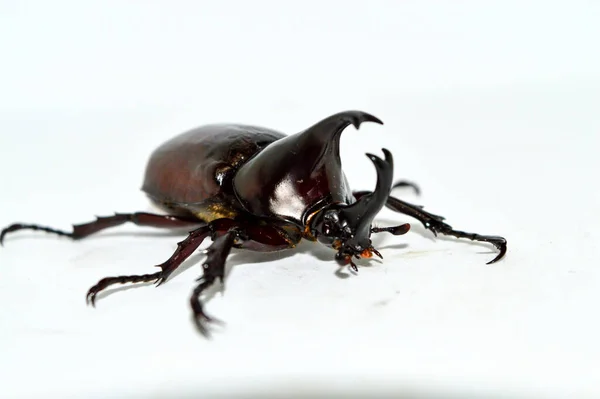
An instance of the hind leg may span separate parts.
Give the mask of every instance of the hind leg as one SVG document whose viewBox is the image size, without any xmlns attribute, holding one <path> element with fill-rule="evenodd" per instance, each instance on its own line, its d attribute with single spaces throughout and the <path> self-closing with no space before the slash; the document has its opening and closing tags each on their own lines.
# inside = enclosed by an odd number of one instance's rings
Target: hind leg
<svg viewBox="0 0 600 399">
<path fill-rule="evenodd" d="M 202 224 L 202 222 L 197 219 L 190 217 L 167 215 L 163 215 L 141 212 L 134 213 L 118 213 L 112 216 L 106 217 L 97 217 L 95 221 L 77 225 L 73 225 L 73 231 L 71 232 L 61 230 L 35 224 L 31 224 L 15 223 L 3 229 L 0 233 L 0 245 L 3 245 L 3 240 L 7 234 L 21 230 L 30 230 L 41 231 L 67 237 L 76 240 L 84 238 L 90 235 L 105 229 L 118 226 L 130 222 L 140 226 L 144 226 L 162 228 L 174 228 Z"/>
</svg>

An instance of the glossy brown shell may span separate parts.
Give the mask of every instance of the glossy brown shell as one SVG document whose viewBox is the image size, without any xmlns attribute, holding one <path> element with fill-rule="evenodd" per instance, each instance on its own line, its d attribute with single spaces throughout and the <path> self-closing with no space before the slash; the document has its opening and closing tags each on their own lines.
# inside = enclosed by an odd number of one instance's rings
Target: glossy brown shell
<svg viewBox="0 0 600 399">
<path fill-rule="evenodd" d="M 383 123 L 377 118 L 362 111 L 345 111 L 330 116 L 302 131 L 288 136 L 268 146 L 259 154 L 240 167 L 234 178 L 234 186 L 237 197 L 247 211 L 257 216 L 287 220 L 301 226 L 307 225 L 310 214 L 330 204 L 351 204 L 356 202 L 342 168 L 340 154 L 340 136 L 347 126 L 353 125 L 358 129 L 363 122 Z"/>
<path fill-rule="evenodd" d="M 235 171 L 249 159 L 273 142 L 286 136 L 282 133 L 261 127 L 235 124 L 216 124 L 203 126 L 179 135 L 164 143 L 153 152 L 148 162 L 142 189 L 158 206 L 172 213 L 181 214 L 192 214 L 207 222 L 218 217 L 233 217 L 240 210 L 236 203 L 231 180 Z"/>
<path fill-rule="evenodd" d="M 342 131 L 351 124 L 358 128 L 364 122 L 382 123 L 375 116 L 359 111 L 345 111 L 328 117 L 302 131 L 288 136 L 273 130 L 254 126 L 235 124 L 207 125 L 177 136 L 160 146 L 152 155 L 148 164 L 143 189 L 158 205 L 172 214 L 192 215 L 206 222 L 219 218 L 253 217 L 290 222 L 300 227 L 307 225 L 309 215 L 329 204 L 352 204 L 355 200 L 342 169 L 339 153 L 339 142 Z"/>
</svg>

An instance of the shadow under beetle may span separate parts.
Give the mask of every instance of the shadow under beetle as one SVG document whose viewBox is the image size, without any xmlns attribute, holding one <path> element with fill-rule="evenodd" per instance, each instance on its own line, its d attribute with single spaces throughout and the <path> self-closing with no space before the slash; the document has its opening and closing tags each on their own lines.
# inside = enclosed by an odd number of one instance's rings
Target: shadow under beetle
<svg viewBox="0 0 600 399">
<path fill-rule="evenodd" d="M 348 265 L 357 270 L 352 258 L 368 258 L 381 255 L 372 245 L 370 234 L 384 232 L 399 235 L 409 232 L 409 223 L 393 227 L 372 227 L 372 221 L 384 206 L 416 219 L 432 232 L 489 243 L 499 249 L 499 254 L 487 264 L 496 262 L 506 254 L 507 243 L 503 237 L 482 235 L 454 230 L 442 217 L 425 211 L 422 207 L 405 202 L 390 195 L 391 189 L 402 186 L 416 186 L 404 180 L 393 184 L 393 156 L 388 150 L 383 149 L 384 159 L 367 153 L 377 172 L 377 182 L 374 191 L 352 191 L 341 168 L 339 144 L 342 131 L 351 124 L 358 129 L 363 122 L 383 123 L 372 115 L 359 111 L 345 111 L 328 117 L 301 132 L 288 136 L 277 131 L 261 127 L 237 124 L 219 124 L 207 125 L 176 136 L 155 150 L 148 162 L 142 189 L 156 205 L 165 211 L 166 215 L 137 212 L 97 218 L 94 222 L 74 225 L 72 233 L 34 224 L 13 224 L 0 232 L 0 245 L 8 233 L 26 229 L 45 231 L 74 239 L 81 239 L 101 230 L 130 222 L 137 225 L 164 228 L 196 226 L 178 246 L 170 258 L 158 266 L 161 270 L 152 274 L 110 277 L 102 279 L 87 292 L 87 301 L 94 306 L 97 293 L 114 284 L 149 282 L 164 283 L 172 272 L 210 236 L 212 243 L 208 248 L 202 276 L 189 299 L 195 322 L 201 332 L 206 334 L 206 323 L 214 320 L 205 313 L 199 297 L 201 293 L 218 279 L 223 282 L 226 259 L 233 247 L 266 252 L 294 248 L 301 239 L 319 242 L 336 250 L 335 259 L 340 265 Z"/>
</svg>

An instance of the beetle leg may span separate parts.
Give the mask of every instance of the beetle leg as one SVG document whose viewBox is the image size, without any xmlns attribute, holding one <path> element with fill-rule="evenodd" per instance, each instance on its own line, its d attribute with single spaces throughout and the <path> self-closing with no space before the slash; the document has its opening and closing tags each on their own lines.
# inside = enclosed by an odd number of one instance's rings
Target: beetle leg
<svg viewBox="0 0 600 399">
<path fill-rule="evenodd" d="M 457 238 L 465 238 L 474 241 L 486 242 L 492 244 L 499 250 L 499 254 L 486 264 L 491 264 L 496 262 L 504 256 L 507 250 L 507 242 L 505 237 L 485 235 L 455 230 L 448 224 L 443 222 L 444 218 L 425 211 L 421 208 L 406 202 L 390 196 L 386 205 L 393 210 L 413 217 L 421 222 L 428 229 L 436 235 L 439 233 L 456 237 Z"/>
<path fill-rule="evenodd" d="M 496 262 L 504 256 L 507 250 L 507 242 L 505 237 L 484 235 L 455 230 L 448 224 L 444 222 L 444 217 L 427 212 L 420 206 L 411 204 L 394 197 L 390 196 L 387 201 L 386 206 L 391 210 L 408 215 L 420 221 L 426 229 L 432 231 L 434 235 L 441 234 L 453 236 L 457 238 L 465 238 L 470 240 L 490 243 L 499 250 L 499 254 L 486 264 L 491 264 Z M 368 192 L 362 191 L 360 192 L 355 192 L 354 195 L 357 199 Z"/>
<path fill-rule="evenodd" d="M 191 232 L 186 239 L 177 244 L 177 249 L 167 261 L 157 266 L 161 268 L 160 276 L 156 282 L 156 286 L 160 286 L 167 280 L 171 273 L 175 271 L 202 243 L 206 237 L 210 234 L 210 226 L 207 225 L 199 228 Z"/>
<path fill-rule="evenodd" d="M 111 285 L 118 284 L 149 282 L 156 282 L 157 286 L 163 284 L 172 272 L 199 247 L 205 238 L 211 235 L 213 242 L 207 250 L 207 258 L 203 265 L 204 272 L 190 299 L 190 303 L 194 314 L 194 321 L 202 334 L 209 334 L 203 323 L 215 321 L 205 313 L 199 297 L 201 293 L 218 279 L 223 283 L 226 260 L 233 246 L 237 246 L 262 251 L 274 251 L 292 247 L 301 237 L 300 232 L 290 228 L 286 224 L 276 227 L 270 225 L 248 226 L 243 230 L 237 222 L 231 219 L 224 218 L 213 221 L 192 231 L 185 240 L 179 242 L 176 250 L 170 258 L 158 266 L 163 270 L 152 274 L 109 277 L 102 279 L 88 291 L 86 298 L 87 302 L 95 307 L 96 295 Z"/>
<path fill-rule="evenodd" d="M 412 181 L 400 180 L 402 181 L 398 181 L 392 185 L 392 189 L 404 187 L 409 187 L 413 189 L 415 191 L 416 195 L 420 195 L 421 193 L 420 187 L 415 183 L 411 182 Z"/>
<path fill-rule="evenodd" d="M 240 235 L 240 231 L 236 228 L 232 228 L 226 233 L 214 239 L 213 243 L 207 250 L 207 257 L 203 265 L 203 275 L 197 280 L 200 282 L 194 290 L 190 299 L 190 303 L 193 313 L 195 323 L 199 331 L 206 336 L 208 332 L 204 323 L 215 321 L 204 312 L 202 303 L 199 298 L 202 292 L 209 287 L 218 279 L 223 284 L 224 280 L 225 266 L 226 260 L 234 244 L 236 238 Z"/>
<path fill-rule="evenodd" d="M 388 227 L 375 227 L 371 228 L 371 232 L 373 233 L 388 232 L 394 235 L 402 235 L 407 233 L 410 229 L 410 224 L 406 223 L 398 226 Z"/>
<path fill-rule="evenodd" d="M 73 225 L 73 231 L 69 232 L 34 224 L 27 224 L 17 223 L 9 226 L 0 232 L 0 244 L 3 244 L 4 237 L 8 234 L 20 230 L 37 230 L 68 237 L 76 240 L 84 238 L 90 235 L 105 229 L 121 225 L 127 222 L 131 222 L 139 226 L 145 226 L 161 228 L 173 228 L 201 224 L 200 220 L 189 217 L 156 214 L 140 212 L 134 213 L 118 213 L 112 216 L 104 217 L 96 217 L 96 220 L 88 223 Z"/>
<path fill-rule="evenodd" d="M 165 282 L 169 275 L 181 265 L 198 247 L 210 233 L 210 229 L 208 224 L 190 232 L 186 239 L 178 243 L 178 247 L 171 257 L 165 262 L 157 266 L 162 268 L 162 271 L 150 274 L 139 275 L 108 277 L 100 280 L 97 284 L 90 288 L 86 296 L 86 302 L 95 307 L 96 295 L 103 290 L 112 285 L 117 284 L 148 282 L 155 281 L 159 285 Z"/>
<path fill-rule="evenodd" d="M 267 252 L 277 251 L 294 247 L 302 238 L 300 230 L 296 227 L 287 223 L 269 220 L 267 224 L 253 223 L 240 226 L 235 221 L 228 219 L 219 219 L 210 223 L 213 235 L 213 243 L 207 250 L 207 257 L 203 265 L 204 272 L 190 299 L 196 325 L 200 332 L 205 335 L 209 334 L 204 323 L 215 321 L 204 312 L 202 303 L 199 298 L 203 291 L 212 285 L 218 279 L 224 285 L 225 264 L 232 247 L 249 249 L 254 251 Z"/>
</svg>

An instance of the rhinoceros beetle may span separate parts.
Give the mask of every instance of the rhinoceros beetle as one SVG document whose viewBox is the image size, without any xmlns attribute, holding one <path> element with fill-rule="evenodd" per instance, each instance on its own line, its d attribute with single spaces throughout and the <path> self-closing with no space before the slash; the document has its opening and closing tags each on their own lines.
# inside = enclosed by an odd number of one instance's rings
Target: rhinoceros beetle
<svg viewBox="0 0 600 399">
<path fill-rule="evenodd" d="M 155 150 L 149 159 L 142 189 L 154 204 L 167 214 L 158 214 L 142 212 L 117 214 L 74 226 L 72 233 L 34 224 L 13 224 L 0 232 L 0 245 L 8 233 L 24 229 L 39 230 L 78 240 L 108 228 L 131 222 L 137 225 L 164 228 L 195 226 L 184 240 L 180 242 L 171 257 L 159 266 L 161 271 L 142 275 L 128 275 L 103 278 L 87 292 L 87 302 L 95 305 L 96 294 L 114 284 L 153 282 L 160 286 L 210 235 L 212 243 L 207 249 L 202 276 L 189 299 L 195 322 L 201 332 L 206 333 L 206 323 L 214 320 L 204 312 L 200 294 L 217 280 L 223 281 L 226 260 L 232 247 L 267 252 L 293 248 L 303 239 L 319 242 L 335 250 L 334 258 L 339 265 L 348 265 L 356 270 L 353 258 L 368 258 L 381 255 L 372 245 L 371 234 L 385 232 L 398 236 L 409 232 L 410 224 L 388 227 L 373 227 L 373 220 L 384 206 L 418 220 L 435 235 L 439 233 L 493 244 L 500 252 L 489 264 L 505 256 L 507 245 L 504 237 L 483 235 L 455 230 L 439 216 L 390 195 L 392 188 L 411 186 L 418 191 L 418 186 L 406 181 L 393 182 L 393 156 L 387 149 L 382 150 L 384 157 L 366 154 L 376 169 L 377 181 L 374 191 L 352 191 L 342 170 L 339 149 L 341 133 L 351 124 L 357 129 L 365 122 L 384 124 L 373 115 L 359 111 L 346 111 L 329 116 L 305 130 L 289 136 L 267 128 L 238 124 L 215 124 L 203 126 L 176 136 Z"/>
</svg>

